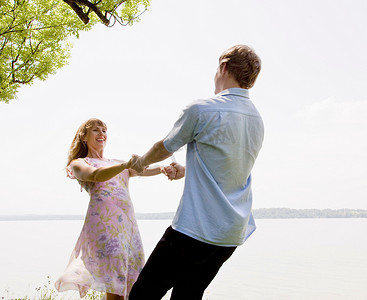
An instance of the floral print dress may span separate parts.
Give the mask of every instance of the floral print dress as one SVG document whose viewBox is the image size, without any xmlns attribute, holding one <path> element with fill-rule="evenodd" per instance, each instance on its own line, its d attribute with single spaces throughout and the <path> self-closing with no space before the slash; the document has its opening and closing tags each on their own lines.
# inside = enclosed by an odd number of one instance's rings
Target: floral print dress
<svg viewBox="0 0 367 300">
<path fill-rule="evenodd" d="M 71 256 L 69 263 L 63 275 L 56 281 L 55 286 L 58 291 L 79 290 L 80 297 L 84 297 L 90 288 L 99 291 L 103 291 L 122 296 L 126 299 L 144 264 L 144 253 L 139 231 L 128 189 L 129 171 L 125 170 L 106 182 L 80 182 L 81 186 L 90 194 L 90 202 L 81 233 Z M 115 164 L 120 162 L 115 160 L 104 160 L 93 158 L 83 158 L 88 164 L 97 168 Z M 70 167 L 68 170 L 68 177 L 75 179 Z"/>
</svg>

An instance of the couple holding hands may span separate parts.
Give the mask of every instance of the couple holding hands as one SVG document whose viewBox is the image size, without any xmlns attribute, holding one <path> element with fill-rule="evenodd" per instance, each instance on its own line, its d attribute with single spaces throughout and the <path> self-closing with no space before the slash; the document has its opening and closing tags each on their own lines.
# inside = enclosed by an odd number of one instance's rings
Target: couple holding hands
<svg viewBox="0 0 367 300">
<path fill-rule="evenodd" d="M 171 300 L 201 300 L 205 290 L 217 273 L 222 265 L 256 228 L 252 214 L 251 171 L 262 144 L 264 133 L 262 118 L 250 99 L 248 90 L 253 86 L 261 68 L 261 60 L 249 46 L 237 45 L 226 50 L 219 58 L 219 65 L 214 78 L 215 95 L 208 99 L 194 101 L 186 107 L 166 137 L 156 143 L 142 156 L 135 155 L 127 162 L 104 158 L 103 153 L 107 139 L 107 126 L 99 119 L 90 119 L 79 128 L 70 147 L 67 168 L 68 176 L 76 180 L 90 194 L 90 201 L 82 230 L 65 271 L 55 284 L 58 291 L 78 290 L 81 298 L 85 296 L 89 289 L 106 292 L 106 299 L 139 300 L 159 300 L 172 288 Z M 128 187 L 129 178 L 136 176 L 152 176 L 164 173 L 171 180 L 185 178 L 184 190 L 174 219 L 145 263 L 143 248 Z M 146 167 L 155 163 L 167 159 L 183 145 L 187 145 L 186 167 L 176 163 L 163 167 Z"/>
</svg>

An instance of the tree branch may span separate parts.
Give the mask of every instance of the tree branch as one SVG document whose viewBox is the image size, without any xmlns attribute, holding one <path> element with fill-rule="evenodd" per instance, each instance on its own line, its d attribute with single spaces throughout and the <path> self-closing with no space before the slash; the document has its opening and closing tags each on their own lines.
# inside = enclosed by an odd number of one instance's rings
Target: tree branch
<svg viewBox="0 0 367 300">
<path fill-rule="evenodd" d="M 75 3 L 75 0 L 62 0 L 69 5 L 83 22 L 86 26 L 88 24 L 90 20 L 87 14 L 85 13 L 84 12 L 82 8 L 77 5 L 77 3 Z"/>
<path fill-rule="evenodd" d="M 84 5 L 91 9 L 100 19 L 103 23 L 105 26 L 109 25 L 109 21 L 103 14 L 95 4 L 91 3 L 87 0 L 73 0 L 75 1 L 82 5 Z"/>
<path fill-rule="evenodd" d="M 11 33 L 14 33 L 26 31 L 35 31 L 47 29 L 56 28 L 65 27 L 69 25 L 67 24 L 58 24 L 60 25 L 50 26 L 40 27 L 34 28 L 30 28 L 24 29 L 24 28 L 17 30 L 12 30 L 2 33 L 0 33 L 0 36 Z"/>
<path fill-rule="evenodd" d="M 0 57 L 5 47 L 9 40 L 6 36 L 1 42 L 3 42 L 3 43 L 0 50 Z"/>
<path fill-rule="evenodd" d="M 104 25 L 108 26 L 109 25 L 109 21 L 95 4 L 92 3 L 87 0 L 62 0 L 66 3 L 71 7 L 78 16 L 84 23 L 86 25 L 88 24 L 90 20 L 88 16 L 89 10 L 86 14 L 83 10 L 79 5 L 86 6 L 91 10 L 97 15 Z"/>
</svg>

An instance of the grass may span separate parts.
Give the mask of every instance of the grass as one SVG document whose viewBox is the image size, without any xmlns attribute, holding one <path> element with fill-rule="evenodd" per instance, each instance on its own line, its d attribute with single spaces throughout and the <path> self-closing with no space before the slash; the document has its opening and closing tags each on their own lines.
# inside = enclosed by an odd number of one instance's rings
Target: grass
<svg viewBox="0 0 367 300">
<path fill-rule="evenodd" d="M 56 291 L 51 283 L 49 276 L 47 276 L 47 283 L 40 287 L 35 288 L 34 295 L 30 297 L 31 296 L 27 296 L 18 298 L 9 298 L 8 295 L 0 298 L 0 300 L 57 300 L 70 300 L 70 294 L 63 297 L 63 293 L 60 293 Z M 105 293 L 92 290 L 91 289 L 83 299 L 84 300 L 102 300 Z M 79 293 L 75 290 L 73 299 L 79 299 Z M 6 293 L 9 294 L 9 290 L 5 290 Z M 166 295 L 163 299 L 168 299 Z M 209 298 L 205 297 L 205 300 L 209 300 Z"/>
<path fill-rule="evenodd" d="M 28 296 L 17 298 L 9 298 L 8 295 L 6 296 L 1 297 L 0 300 L 11 300 L 9 299 L 16 300 L 56 300 L 54 299 L 63 300 L 70 300 L 70 296 L 68 296 L 62 297 L 62 293 L 58 293 L 51 284 L 51 281 L 48 275 L 47 278 L 47 283 L 40 287 L 35 288 L 34 295 L 32 296 Z M 90 290 L 84 298 L 81 299 L 86 300 L 102 300 L 104 295 L 104 293 L 103 292 L 99 292 L 92 290 Z M 79 295 L 78 292 L 74 292 L 78 295 L 75 299 L 79 299 Z M 5 290 L 6 293 L 9 294 L 9 290 Z"/>
</svg>

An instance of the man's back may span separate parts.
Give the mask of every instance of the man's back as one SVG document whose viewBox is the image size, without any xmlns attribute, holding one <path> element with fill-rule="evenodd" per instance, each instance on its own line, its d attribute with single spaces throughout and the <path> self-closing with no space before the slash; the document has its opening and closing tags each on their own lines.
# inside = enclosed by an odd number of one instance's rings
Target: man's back
<svg viewBox="0 0 367 300">
<path fill-rule="evenodd" d="M 200 123 L 205 127 L 196 135 L 195 140 L 199 155 L 218 184 L 221 189 L 225 194 L 233 192 L 241 188 L 245 185 L 260 149 L 262 145 L 264 128 L 262 120 L 258 112 L 253 104 L 249 99 L 247 91 L 242 89 L 231 89 L 222 92 L 215 97 L 198 104 L 202 106 L 200 110 Z"/>
<path fill-rule="evenodd" d="M 263 138 L 263 122 L 255 107 L 249 99 L 247 90 L 237 88 L 233 88 L 221 92 L 211 99 L 195 101 L 184 112 L 169 135 L 165 138 L 165 146 L 170 152 L 187 143 L 186 175 L 184 192 L 172 226 L 176 230 L 206 243 L 229 246 L 240 245 L 255 229 L 251 211 L 252 202 L 250 173 L 257 155 L 261 147 Z"/>
</svg>

